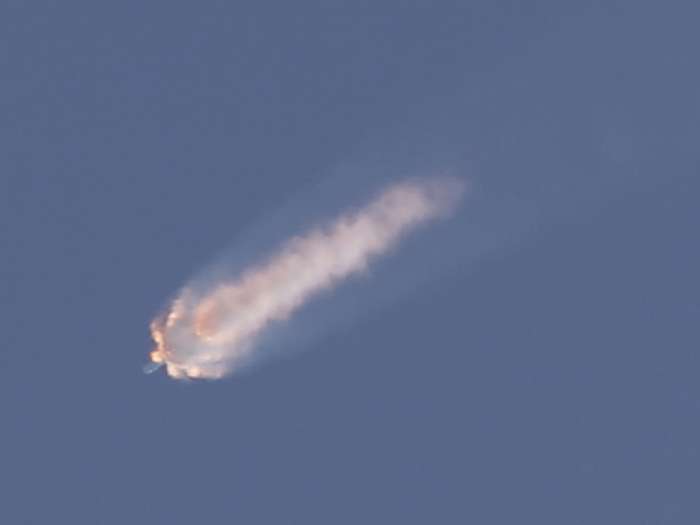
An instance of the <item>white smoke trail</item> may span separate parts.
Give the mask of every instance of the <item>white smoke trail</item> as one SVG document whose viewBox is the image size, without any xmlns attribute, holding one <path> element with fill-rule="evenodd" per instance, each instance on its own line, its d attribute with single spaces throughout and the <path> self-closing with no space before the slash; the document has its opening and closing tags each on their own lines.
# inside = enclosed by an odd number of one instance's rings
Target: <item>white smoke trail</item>
<svg viewBox="0 0 700 525">
<path fill-rule="evenodd" d="M 411 180 L 398 183 L 389 187 L 363 208 L 341 216 L 328 225 L 307 232 L 288 241 L 269 259 L 243 272 L 239 277 L 204 290 L 192 285 L 186 286 L 172 304 L 167 312 L 151 323 L 151 332 L 157 348 L 151 353 L 152 364 L 147 371 L 154 371 L 153 365 L 164 364 L 170 377 L 215 379 L 227 375 L 249 360 L 262 333 L 274 323 L 285 320 L 310 299 L 352 275 L 362 272 L 373 259 L 393 248 L 402 237 L 424 223 L 443 216 L 453 208 L 463 193 L 464 185 L 459 179 L 435 178 L 427 180 Z"/>
</svg>

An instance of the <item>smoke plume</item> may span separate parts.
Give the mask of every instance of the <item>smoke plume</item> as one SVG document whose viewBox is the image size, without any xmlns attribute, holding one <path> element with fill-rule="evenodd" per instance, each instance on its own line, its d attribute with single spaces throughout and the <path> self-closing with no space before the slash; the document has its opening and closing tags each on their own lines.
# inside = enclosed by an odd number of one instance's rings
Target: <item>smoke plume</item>
<svg viewBox="0 0 700 525">
<path fill-rule="evenodd" d="M 235 371 L 254 357 L 260 337 L 266 329 L 289 318 L 309 300 L 355 274 L 361 273 L 375 259 L 391 250 L 407 234 L 424 224 L 444 216 L 457 204 L 465 187 L 459 179 L 434 178 L 423 180 L 408 180 L 391 185 L 365 206 L 342 215 L 331 222 L 289 239 L 271 256 L 229 280 L 206 286 L 193 283 L 185 286 L 166 311 L 151 323 L 151 333 L 157 348 L 150 354 L 151 362 L 143 369 L 149 373 L 164 364 L 170 377 L 217 379 Z"/>
</svg>

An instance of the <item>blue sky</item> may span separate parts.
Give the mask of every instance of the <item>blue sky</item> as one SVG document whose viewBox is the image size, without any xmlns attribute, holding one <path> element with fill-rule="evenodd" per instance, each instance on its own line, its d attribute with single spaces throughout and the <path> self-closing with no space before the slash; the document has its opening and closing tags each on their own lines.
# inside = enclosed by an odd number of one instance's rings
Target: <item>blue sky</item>
<svg viewBox="0 0 700 525">
<path fill-rule="evenodd" d="M 4 523 L 373 523 L 694 524 L 700 522 L 700 439 L 698 227 L 700 80 L 696 65 L 698 7 L 693 2 L 479 2 L 398 3 L 303 2 L 267 4 L 216 2 L 7 2 L 0 17 L 0 242 L 0 372 L 0 520 Z M 215 383 L 184 385 L 140 372 L 150 345 L 146 323 L 183 281 L 289 202 L 313 210 L 312 189 L 339 174 L 360 193 L 370 180 L 392 181 L 408 172 L 447 167 L 476 181 L 479 197 L 441 241 L 464 254 L 485 245 L 442 275 L 372 313 L 309 342 L 308 349 L 239 377 Z M 447 253 L 426 246 L 425 255 L 441 265 Z"/>
</svg>

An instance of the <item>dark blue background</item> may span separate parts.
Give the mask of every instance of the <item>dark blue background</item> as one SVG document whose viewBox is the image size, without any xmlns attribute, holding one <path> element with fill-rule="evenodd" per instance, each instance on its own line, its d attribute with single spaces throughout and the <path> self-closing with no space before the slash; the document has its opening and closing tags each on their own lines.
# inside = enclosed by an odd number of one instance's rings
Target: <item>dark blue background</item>
<svg viewBox="0 0 700 525">
<path fill-rule="evenodd" d="M 0 9 L 0 522 L 5 523 L 263 523 L 700 524 L 700 433 L 698 227 L 700 80 L 697 64 L 699 10 L 694 2 L 607 1 L 343 2 L 7 2 Z M 506 196 L 538 211 L 536 230 L 351 327 L 337 330 L 293 359 L 278 361 L 247 375 L 213 384 L 185 385 L 139 373 L 149 347 L 146 324 L 170 293 L 243 230 L 342 166 L 383 158 L 386 150 L 400 163 L 450 156 L 479 181 L 481 194 L 498 203 Z"/>
</svg>

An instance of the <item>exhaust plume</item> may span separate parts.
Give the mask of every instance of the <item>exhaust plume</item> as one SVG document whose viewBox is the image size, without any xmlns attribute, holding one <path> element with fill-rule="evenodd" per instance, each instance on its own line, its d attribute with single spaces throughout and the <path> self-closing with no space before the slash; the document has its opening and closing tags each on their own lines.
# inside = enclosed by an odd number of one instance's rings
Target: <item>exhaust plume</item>
<svg viewBox="0 0 700 525">
<path fill-rule="evenodd" d="M 209 286 L 193 283 L 185 286 L 166 311 L 151 323 L 151 332 L 156 348 L 150 355 L 151 362 L 143 369 L 149 373 L 164 365 L 168 374 L 174 378 L 196 378 L 217 379 L 235 371 L 253 358 L 261 335 L 272 325 L 286 320 L 308 301 L 322 292 L 331 289 L 348 277 L 363 272 L 373 260 L 392 249 L 402 237 L 429 221 L 445 216 L 460 199 L 464 185 L 459 179 L 435 178 L 424 180 L 408 180 L 391 185 L 365 206 L 340 216 L 334 221 L 288 240 L 269 258 L 249 268 L 233 279 Z"/>
</svg>

